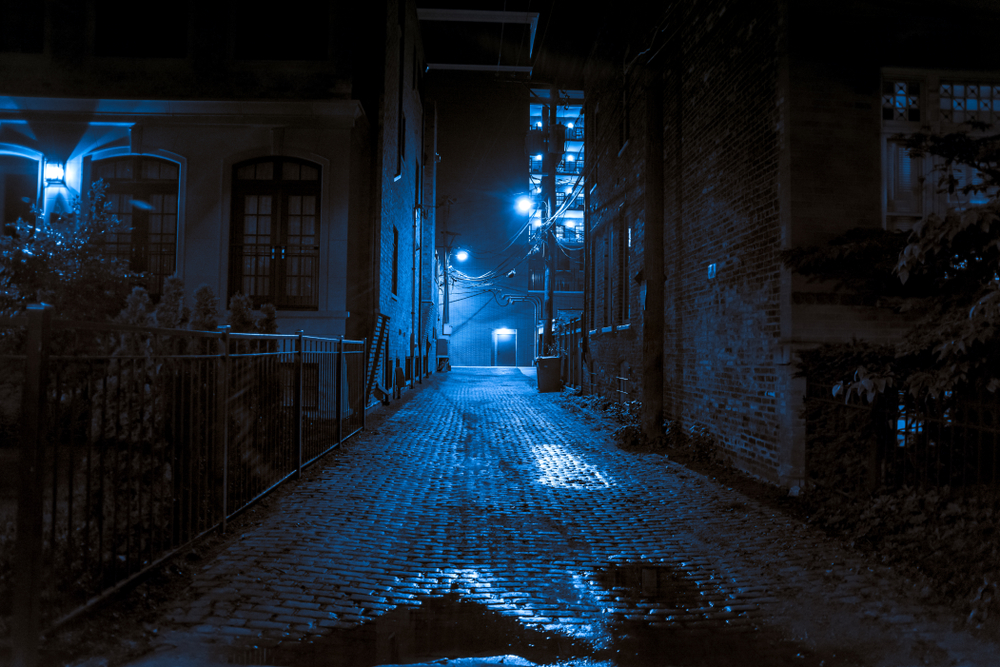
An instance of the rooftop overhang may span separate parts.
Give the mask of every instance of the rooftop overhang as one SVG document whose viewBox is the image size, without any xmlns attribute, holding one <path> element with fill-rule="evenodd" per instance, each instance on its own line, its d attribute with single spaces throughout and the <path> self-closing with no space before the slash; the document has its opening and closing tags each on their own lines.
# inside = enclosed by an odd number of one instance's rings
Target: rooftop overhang
<svg viewBox="0 0 1000 667">
<path fill-rule="evenodd" d="M 509 23 L 514 24 L 521 23 L 530 25 L 529 56 L 532 55 L 535 36 L 540 13 L 534 12 L 494 11 L 481 10 L 417 8 L 418 20 L 439 21 L 449 21 L 473 23 Z"/>
</svg>

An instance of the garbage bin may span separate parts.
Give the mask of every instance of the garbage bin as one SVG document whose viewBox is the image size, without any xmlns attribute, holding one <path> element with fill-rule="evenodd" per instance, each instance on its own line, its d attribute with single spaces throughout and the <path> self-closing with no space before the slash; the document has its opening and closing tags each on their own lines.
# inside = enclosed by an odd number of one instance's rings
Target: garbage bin
<svg viewBox="0 0 1000 667">
<path fill-rule="evenodd" d="M 540 357 L 536 359 L 537 371 L 537 383 L 539 392 L 552 392 L 561 390 L 560 356 L 553 356 L 551 357 Z"/>
</svg>

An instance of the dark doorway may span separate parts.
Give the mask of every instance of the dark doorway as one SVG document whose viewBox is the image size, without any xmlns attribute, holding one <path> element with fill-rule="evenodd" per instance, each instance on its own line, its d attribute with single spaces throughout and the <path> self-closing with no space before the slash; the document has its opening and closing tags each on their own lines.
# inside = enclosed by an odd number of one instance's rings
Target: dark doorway
<svg viewBox="0 0 1000 667">
<path fill-rule="evenodd" d="M 30 223 L 35 223 L 30 211 L 36 200 L 38 185 L 38 160 L 16 156 L 2 155 L 0 159 L 0 213 L 3 217 L 0 221 L 3 225 L 14 223 L 20 218 Z"/>
<path fill-rule="evenodd" d="M 496 333 L 496 345 L 495 366 L 516 366 L 516 333 Z"/>
</svg>

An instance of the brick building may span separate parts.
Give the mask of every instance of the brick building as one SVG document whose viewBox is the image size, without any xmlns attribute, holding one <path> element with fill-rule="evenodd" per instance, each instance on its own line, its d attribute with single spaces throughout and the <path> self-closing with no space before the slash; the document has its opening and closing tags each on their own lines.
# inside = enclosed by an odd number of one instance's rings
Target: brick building
<svg viewBox="0 0 1000 667">
<path fill-rule="evenodd" d="M 435 138 L 434 115 L 424 113 L 421 94 L 422 48 L 413 0 L 345 6 L 290 6 L 277 13 L 243 12 L 236 6 L 186 4 L 149 10 L 137 31 L 133 14 L 121 14 L 113 3 L 90 0 L 78 3 L 16 3 L 4 6 L 0 20 L 0 206 L 4 223 L 28 215 L 30 205 L 38 201 L 51 225 L 100 177 L 108 183 L 114 211 L 132 224 L 132 232 L 115 239 L 115 251 L 149 276 L 146 287 L 156 299 L 165 277 L 178 273 L 190 290 L 207 283 L 224 302 L 237 291 L 251 295 L 256 304 L 275 303 L 280 331 L 372 338 L 379 314 L 389 318 L 383 345 L 393 362 L 414 356 L 415 346 L 426 347 L 434 327 L 417 317 L 418 300 L 436 298 L 430 284 L 432 249 L 414 236 L 433 236 L 434 209 L 423 209 L 424 191 L 433 193 L 434 161 L 422 157 Z"/>
<path fill-rule="evenodd" d="M 926 126 L 945 131 L 970 118 L 995 122 L 1000 114 L 1000 62 L 985 47 L 997 27 L 997 10 L 982 3 L 959 2 L 944 13 L 940 4 L 916 3 L 903 10 L 894 2 L 851 2 L 833 7 L 807 2 L 673 2 L 607 28 L 590 62 L 586 85 L 590 187 L 588 207 L 590 227 L 587 316 L 594 388 L 610 395 L 623 386 L 632 398 L 640 398 L 645 294 L 652 276 L 645 269 L 647 225 L 662 224 L 664 273 L 663 387 L 665 416 L 708 434 L 740 468 L 790 487 L 804 479 L 804 425 L 798 416 L 805 380 L 794 378 L 796 350 L 823 342 L 863 338 L 891 341 L 902 325 L 884 313 L 791 274 L 780 262 L 781 249 L 825 241 L 855 226 L 906 228 L 929 211 L 951 204 L 933 192 L 929 161 L 911 159 L 891 137 Z M 646 144 L 662 139 L 662 182 L 648 177 Z M 662 223 L 656 212 L 662 194 Z"/>
</svg>

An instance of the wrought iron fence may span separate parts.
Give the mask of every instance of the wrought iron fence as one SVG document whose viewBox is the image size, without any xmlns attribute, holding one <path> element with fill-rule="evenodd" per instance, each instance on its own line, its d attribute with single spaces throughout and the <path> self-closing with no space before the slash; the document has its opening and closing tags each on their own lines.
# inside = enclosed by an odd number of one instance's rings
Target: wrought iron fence
<svg viewBox="0 0 1000 667">
<path fill-rule="evenodd" d="M 829 385 L 809 384 L 806 401 L 807 433 L 807 466 L 810 458 L 820 455 L 820 448 L 829 447 L 837 434 L 847 434 L 852 438 L 865 470 L 865 486 L 870 490 L 880 487 L 897 488 L 904 486 L 950 486 L 1000 485 L 1000 396 L 985 390 L 968 390 L 958 393 L 948 393 L 936 399 L 917 399 L 900 391 L 887 390 L 870 404 L 858 396 L 846 402 L 842 395 L 835 398 Z"/>
<path fill-rule="evenodd" d="M 20 481 L 19 497 L 0 496 L 4 532 L 0 539 L 0 614 L 9 618 L 15 652 L 34 649 L 39 627 L 55 626 L 159 563 L 207 532 L 225 525 L 229 518 L 364 427 L 365 341 L 282 335 L 198 332 L 52 320 L 50 308 L 34 307 L 26 318 L 0 320 L 0 425 L 2 461 L 17 465 Z"/>
</svg>

